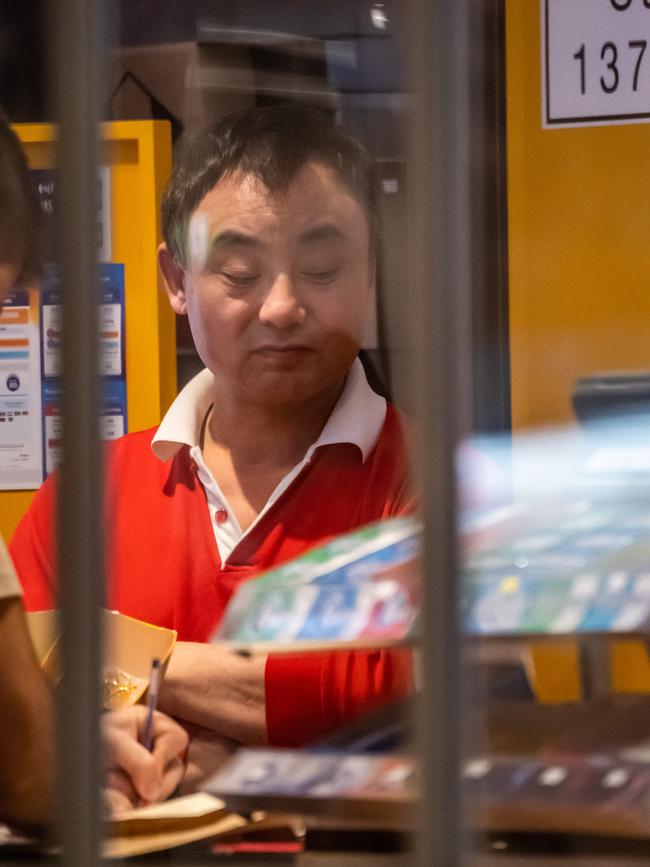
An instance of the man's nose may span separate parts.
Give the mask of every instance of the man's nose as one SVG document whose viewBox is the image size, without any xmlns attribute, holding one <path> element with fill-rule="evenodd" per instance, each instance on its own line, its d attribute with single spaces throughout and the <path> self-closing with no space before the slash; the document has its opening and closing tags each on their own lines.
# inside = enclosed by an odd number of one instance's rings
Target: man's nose
<svg viewBox="0 0 650 867">
<path fill-rule="evenodd" d="M 276 276 L 263 301 L 259 314 L 261 322 L 280 328 L 286 328 L 299 324 L 304 320 L 306 313 L 297 294 L 295 286 L 289 275 L 281 274 Z"/>
</svg>

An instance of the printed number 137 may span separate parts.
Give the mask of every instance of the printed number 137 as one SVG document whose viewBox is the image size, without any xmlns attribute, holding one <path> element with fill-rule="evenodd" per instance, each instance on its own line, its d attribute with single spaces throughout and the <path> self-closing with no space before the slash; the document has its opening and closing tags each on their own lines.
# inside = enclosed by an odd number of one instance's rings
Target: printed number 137
<svg viewBox="0 0 650 867">
<path fill-rule="evenodd" d="M 600 53 L 601 67 L 600 84 L 602 91 L 609 94 L 616 91 L 620 83 L 619 60 L 618 48 L 615 43 L 608 41 L 603 44 Z M 632 91 L 637 92 L 640 72 L 643 58 L 647 45 L 647 40 L 632 40 L 627 43 L 629 49 L 637 51 L 632 83 Z M 586 68 L 587 64 L 585 43 L 584 42 L 572 57 L 580 63 L 580 88 L 582 96 L 586 94 Z"/>
</svg>

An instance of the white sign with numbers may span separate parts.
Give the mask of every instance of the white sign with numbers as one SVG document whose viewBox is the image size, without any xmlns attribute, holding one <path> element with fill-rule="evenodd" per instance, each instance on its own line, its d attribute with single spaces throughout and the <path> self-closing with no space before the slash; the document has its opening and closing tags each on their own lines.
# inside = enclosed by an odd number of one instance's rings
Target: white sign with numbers
<svg viewBox="0 0 650 867">
<path fill-rule="evenodd" d="M 542 0 L 542 27 L 543 123 L 544 127 L 649 122 L 650 113 L 650 0 Z"/>
</svg>

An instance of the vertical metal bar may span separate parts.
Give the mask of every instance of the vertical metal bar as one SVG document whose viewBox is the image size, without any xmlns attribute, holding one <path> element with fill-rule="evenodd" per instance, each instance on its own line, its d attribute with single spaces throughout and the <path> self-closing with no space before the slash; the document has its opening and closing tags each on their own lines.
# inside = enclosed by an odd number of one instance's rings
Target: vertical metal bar
<svg viewBox="0 0 650 867">
<path fill-rule="evenodd" d="M 99 74 L 101 51 L 101 0 L 61 0 L 55 4 L 55 57 L 57 110 L 59 124 L 58 165 L 58 235 L 64 294 L 63 366 L 64 374 L 63 414 L 64 420 L 63 461 L 59 494 L 59 556 L 63 678 L 59 695 L 59 741 L 60 823 L 65 865 L 92 867 L 98 860 L 100 824 L 99 781 L 99 682 L 103 577 L 101 457 L 98 434 L 97 319 L 97 212 L 96 207 Z"/>
<path fill-rule="evenodd" d="M 413 328 L 416 362 L 418 421 L 422 431 L 418 454 L 425 529 L 423 552 L 423 586 L 422 687 L 418 716 L 423 782 L 415 860 L 423 867 L 456 867 L 462 860 L 459 770 L 462 734 L 460 711 L 460 639 L 458 625 L 458 592 L 455 473 L 454 450 L 469 409 L 468 365 L 460 363 L 460 353 L 470 353 L 468 308 L 471 272 L 470 155 L 469 92 L 472 60 L 470 54 L 470 0 L 414 0 L 408 7 L 411 13 L 412 89 L 410 187 L 413 197 L 412 241 L 413 278 L 416 298 Z"/>
<path fill-rule="evenodd" d="M 472 53 L 474 74 L 482 79 L 476 82 L 471 97 L 473 170 L 472 175 L 472 198 L 474 219 L 473 256 L 476 278 L 472 291 L 474 344 L 472 363 L 473 369 L 474 421 L 473 428 L 482 433 L 509 433 L 511 428 L 509 334 L 507 223 L 507 168 L 505 110 L 505 17 L 504 0 L 474 0 Z"/>
</svg>

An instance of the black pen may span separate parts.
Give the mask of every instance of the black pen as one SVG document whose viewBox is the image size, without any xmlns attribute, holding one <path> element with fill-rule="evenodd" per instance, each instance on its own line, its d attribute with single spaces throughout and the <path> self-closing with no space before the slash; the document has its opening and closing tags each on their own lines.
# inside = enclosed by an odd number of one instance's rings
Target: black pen
<svg viewBox="0 0 650 867">
<path fill-rule="evenodd" d="M 157 706 L 161 677 L 161 664 L 159 658 L 154 658 L 152 661 L 147 703 L 147 715 L 142 740 L 143 746 L 150 752 L 153 745 L 153 717 Z"/>
</svg>

